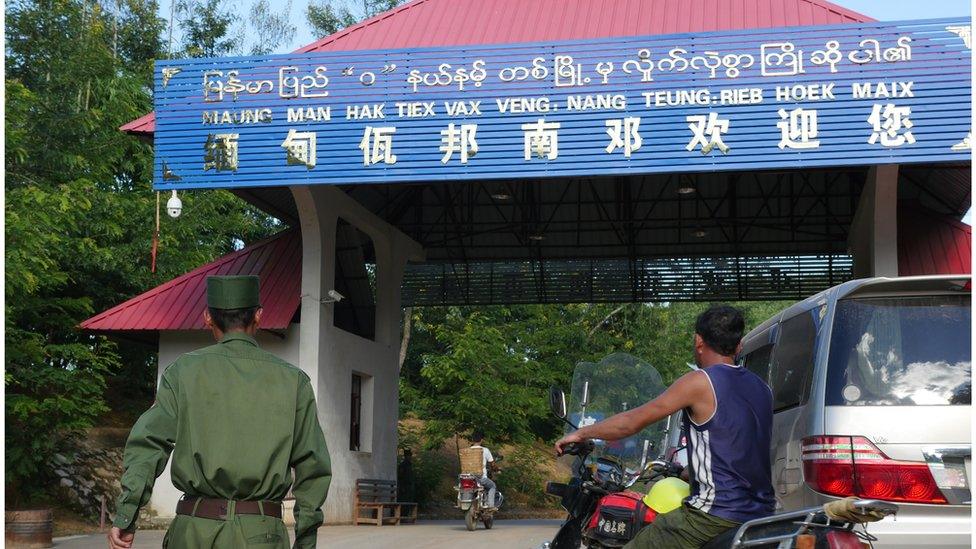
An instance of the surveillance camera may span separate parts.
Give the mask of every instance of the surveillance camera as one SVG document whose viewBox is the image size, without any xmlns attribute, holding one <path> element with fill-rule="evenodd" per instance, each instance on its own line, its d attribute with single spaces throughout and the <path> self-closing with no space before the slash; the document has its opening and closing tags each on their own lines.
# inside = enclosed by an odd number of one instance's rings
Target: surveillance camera
<svg viewBox="0 0 976 549">
<path fill-rule="evenodd" d="M 182 209 L 182 202 L 177 195 L 177 191 L 173 189 L 171 197 L 168 200 L 166 206 L 168 215 L 173 218 L 176 218 L 180 216 Z"/>
<path fill-rule="evenodd" d="M 344 299 L 343 295 L 337 291 L 333 289 L 328 291 L 327 294 L 334 302 L 339 302 Z"/>
</svg>

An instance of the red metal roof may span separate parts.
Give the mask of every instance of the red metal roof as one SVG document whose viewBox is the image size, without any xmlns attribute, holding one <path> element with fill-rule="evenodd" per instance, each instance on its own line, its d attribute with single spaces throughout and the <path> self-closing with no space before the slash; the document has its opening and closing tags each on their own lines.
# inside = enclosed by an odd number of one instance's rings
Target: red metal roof
<svg viewBox="0 0 976 549">
<path fill-rule="evenodd" d="M 810 0 L 608 0 L 415 0 L 336 33 L 298 50 L 300 52 L 365 50 L 588 39 L 624 36 L 653 35 L 758 28 L 819 25 L 871 21 L 868 17 L 825 1 Z"/>
<path fill-rule="evenodd" d="M 260 327 L 279 331 L 288 327 L 300 304 L 301 272 L 301 240 L 299 230 L 292 229 L 280 233 L 205 265 L 99 314 L 81 323 L 81 329 L 103 332 L 134 331 L 193 330 L 205 329 L 202 316 L 206 306 L 206 277 L 213 275 L 258 275 L 261 279 L 260 299 L 264 310 Z"/>
<path fill-rule="evenodd" d="M 899 276 L 944 274 L 971 274 L 972 227 L 949 216 L 927 210 L 917 204 L 900 204 L 898 215 L 898 250 Z"/>
<path fill-rule="evenodd" d="M 744 29 L 837 24 L 872 21 L 873 19 L 824 0 L 471 0 L 414 0 L 296 50 L 303 52 L 409 48 L 567 40 Z M 143 135 L 154 132 L 154 117 L 151 113 L 121 127 L 123 131 Z"/>
<path fill-rule="evenodd" d="M 133 134 L 150 136 L 154 133 L 155 115 L 153 111 L 143 116 L 125 124 L 119 128 L 121 131 Z"/>
</svg>

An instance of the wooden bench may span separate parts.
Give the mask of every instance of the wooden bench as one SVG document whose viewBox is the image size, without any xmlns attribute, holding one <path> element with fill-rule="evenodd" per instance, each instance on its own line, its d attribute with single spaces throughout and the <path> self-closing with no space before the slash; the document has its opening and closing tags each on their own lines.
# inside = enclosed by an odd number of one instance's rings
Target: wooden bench
<svg viewBox="0 0 976 549">
<path fill-rule="evenodd" d="M 417 503 L 397 501 L 397 483 L 394 481 L 378 479 L 357 479 L 356 484 L 355 507 L 355 525 L 363 523 L 379 525 L 388 524 L 398 525 L 402 522 L 416 523 L 417 515 Z M 364 510 L 368 516 L 362 516 Z"/>
</svg>

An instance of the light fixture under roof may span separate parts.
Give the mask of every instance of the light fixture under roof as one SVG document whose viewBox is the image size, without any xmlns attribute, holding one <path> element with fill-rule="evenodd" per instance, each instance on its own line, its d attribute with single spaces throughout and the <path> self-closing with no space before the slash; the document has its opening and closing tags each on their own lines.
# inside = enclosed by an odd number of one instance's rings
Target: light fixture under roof
<svg viewBox="0 0 976 549">
<path fill-rule="evenodd" d="M 537 241 L 541 241 L 545 239 L 545 235 L 540 233 L 531 233 L 533 234 L 529 234 L 527 238 L 530 240 Z"/>
<path fill-rule="evenodd" d="M 699 238 L 703 238 L 708 235 L 707 231 L 701 228 L 697 228 L 692 233 L 694 237 Z"/>
<path fill-rule="evenodd" d="M 678 194 L 687 195 L 695 193 L 698 190 L 692 184 L 686 183 L 680 185 L 677 189 Z"/>
<path fill-rule="evenodd" d="M 498 185 L 493 185 L 494 189 L 491 189 L 490 195 L 494 200 L 503 201 L 510 200 L 512 197 L 511 193 L 507 185 L 503 184 L 496 184 Z"/>
</svg>

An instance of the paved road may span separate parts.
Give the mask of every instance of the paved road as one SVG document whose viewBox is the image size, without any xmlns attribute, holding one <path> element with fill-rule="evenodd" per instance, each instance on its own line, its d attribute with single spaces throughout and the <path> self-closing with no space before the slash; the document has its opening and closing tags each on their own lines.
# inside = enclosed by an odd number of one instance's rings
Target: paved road
<svg viewBox="0 0 976 549">
<path fill-rule="evenodd" d="M 463 521 L 422 521 L 415 525 L 387 526 L 331 526 L 320 528 L 318 538 L 318 548 L 346 548 L 367 547 L 371 549 L 391 548 L 402 549 L 424 549 L 462 547 L 466 549 L 487 549 L 492 548 L 533 549 L 543 542 L 549 540 L 561 522 L 557 520 L 497 520 L 492 531 L 481 528 L 474 532 L 466 531 Z M 107 546 L 104 535 L 99 535 L 60 538 L 56 540 L 55 547 L 65 549 L 82 549 L 103 548 Z M 135 549 L 159 548 L 163 538 L 163 531 L 140 531 L 136 537 Z"/>
</svg>

